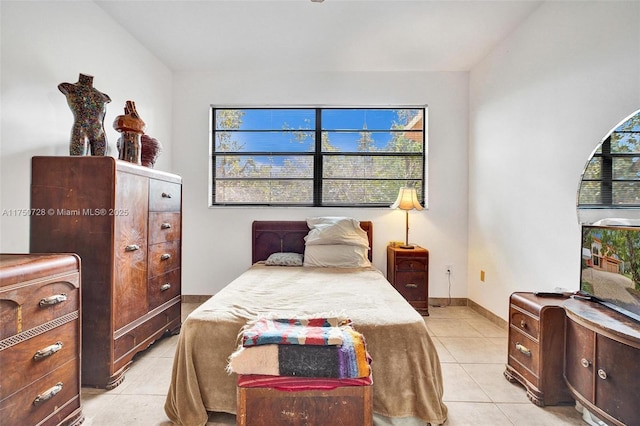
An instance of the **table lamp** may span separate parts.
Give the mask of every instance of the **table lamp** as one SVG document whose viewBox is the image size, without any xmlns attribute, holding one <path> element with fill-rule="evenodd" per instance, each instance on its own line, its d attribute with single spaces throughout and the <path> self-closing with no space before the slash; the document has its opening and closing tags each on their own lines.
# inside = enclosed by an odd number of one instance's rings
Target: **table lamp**
<svg viewBox="0 0 640 426">
<path fill-rule="evenodd" d="M 413 249 L 414 245 L 409 245 L 408 239 L 409 227 L 409 210 L 424 210 L 418 199 L 416 189 L 413 187 L 401 187 L 399 190 L 398 196 L 395 202 L 390 206 L 391 208 L 405 210 L 406 220 L 406 225 L 405 244 L 400 248 L 409 249 Z"/>
</svg>

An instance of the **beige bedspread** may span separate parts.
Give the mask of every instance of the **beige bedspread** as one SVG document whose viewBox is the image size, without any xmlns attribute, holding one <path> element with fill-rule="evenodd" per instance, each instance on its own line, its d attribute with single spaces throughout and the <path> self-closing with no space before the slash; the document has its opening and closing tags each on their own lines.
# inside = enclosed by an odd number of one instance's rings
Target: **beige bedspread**
<svg viewBox="0 0 640 426">
<path fill-rule="evenodd" d="M 374 412 L 389 417 L 417 417 L 427 422 L 441 424 L 446 421 L 447 407 L 442 403 L 443 387 L 439 359 L 428 333 L 423 319 L 386 280 L 380 272 L 373 269 L 312 268 L 267 266 L 256 264 L 189 315 L 182 326 L 173 366 L 171 383 L 165 405 L 166 414 L 175 424 L 187 426 L 206 425 L 208 411 L 236 413 L 236 375 L 226 373 L 228 358 L 238 345 L 237 336 L 241 328 L 248 320 L 260 315 L 271 314 L 282 317 L 325 313 L 343 314 L 352 319 L 354 328 L 364 335 L 372 361 L 374 394 L 373 403 Z"/>
</svg>

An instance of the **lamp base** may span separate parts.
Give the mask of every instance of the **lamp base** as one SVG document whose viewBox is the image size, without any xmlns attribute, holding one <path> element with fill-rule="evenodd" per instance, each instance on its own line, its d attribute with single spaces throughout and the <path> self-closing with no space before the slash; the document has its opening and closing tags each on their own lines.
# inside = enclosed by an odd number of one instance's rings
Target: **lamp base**
<svg viewBox="0 0 640 426">
<path fill-rule="evenodd" d="M 415 246 L 413 245 L 404 245 L 404 244 L 400 246 L 400 248 L 405 249 L 415 249 Z"/>
</svg>

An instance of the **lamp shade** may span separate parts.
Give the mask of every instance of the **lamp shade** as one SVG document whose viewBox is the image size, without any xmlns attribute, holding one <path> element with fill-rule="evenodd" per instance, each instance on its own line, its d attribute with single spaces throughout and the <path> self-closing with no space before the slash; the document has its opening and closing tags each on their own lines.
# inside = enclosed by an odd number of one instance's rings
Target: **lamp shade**
<svg viewBox="0 0 640 426">
<path fill-rule="evenodd" d="M 398 196 L 396 200 L 390 207 L 395 209 L 410 210 L 423 210 L 423 208 L 419 202 L 416 189 L 413 187 L 401 187 L 399 190 Z"/>
</svg>

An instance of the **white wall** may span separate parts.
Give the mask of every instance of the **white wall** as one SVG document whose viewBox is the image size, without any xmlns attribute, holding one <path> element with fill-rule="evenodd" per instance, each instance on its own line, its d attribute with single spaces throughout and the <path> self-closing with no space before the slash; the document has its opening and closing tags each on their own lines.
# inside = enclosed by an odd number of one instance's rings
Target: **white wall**
<svg viewBox="0 0 640 426">
<path fill-rule="evenodd" d="M 429 210 L 410 212 L 410 240 L 430 249 L 430 296 L 447 298 L 448 292 L 444 264 L 454 264 L 451 297 L 466 297 L 467 229 L 467 161 L 468 73 L 388 73 L 378 72 L 356 73 L 266 73 L 257 71 L 224 73 L 176 73 L 174 80 L 174 138 L 173 164 L 184 180 L 183 192 L 184 208 L 183 231 L 183 286 L 185 294 L 213 294 L 249 267 L 251 260 L 251 221 L 256 220 L 303 220 L 308 216 L 331 215 L 349 215 L 361 220 L 374 220 L 374 265 L 386 272 L 386 244 L 392 240 L 404 240 L 404 212 L 387 209 L 271 208 L 208 208 L 209 181 L 209 110 L 211 104 L 256 106 L 273 105 L 428 105 L 429 127 Z"/>
<path fill-rule="evenodd" d="M 77 82 L 79 73 L 94 75 L 94 87 L 111 97 L 104 123 L 110 147 L 110 155 L 117 157 L 116 142 L 119 135 L 111 126 L 115 117 L 123 113 L 126 100 L 135 100 L 138 112 L 147 125 L 147 134 L 156 138 L 164 145 L 164 151 L 156 165 L 156 169 L 171 171 L 171 150 L 172 76 L 170 71 L 92 2 L 4 2 L 0 3 L 1 19 L 1 54 L 0 187 L 0 211 L 5 213 L 0 218 L 0 252 L 29 252 L 29 218 L 25 216 L 10 216 L 8 210 L 30 208 L 30 157 L 37 155 L 69 155 L 69 143 L 73 117 L 65 97 L 56 87 L 60 82 Z"/>
<path fill-rule="evenodd" d="M 558 286 L 577 291 L 579 284 L 580 235 L 576 211 L 576 194 L 581 173 L 592 151 L 609 130 L 640 106 L 640 2 L 546 2 L 490 55 L 474 68 L 470 75 L 469 200 L 469 298 L 507 320 L 508 298 L 512 291 L 551 290 Z M 480 282 L 480 270 L 486 271 L 486 282 Z"/>
</svg>

